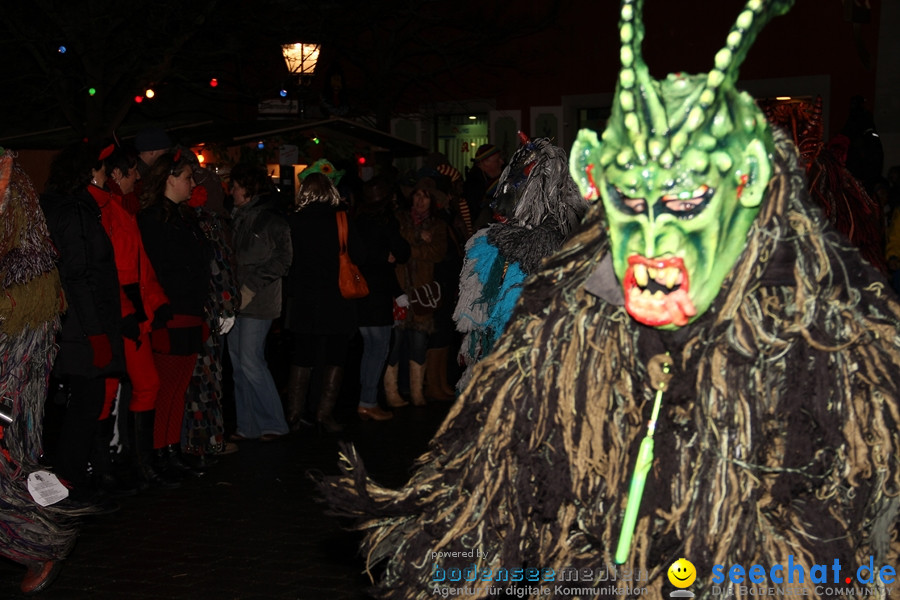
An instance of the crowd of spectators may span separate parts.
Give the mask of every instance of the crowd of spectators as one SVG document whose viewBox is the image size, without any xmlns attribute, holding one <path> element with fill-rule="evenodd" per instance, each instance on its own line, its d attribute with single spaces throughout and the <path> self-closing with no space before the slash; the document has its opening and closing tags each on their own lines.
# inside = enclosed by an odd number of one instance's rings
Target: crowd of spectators
<svg viewBox="0 0 900 600">
<path fill-rule="evenodd" d="M 53 374 L 65 411 L 48 444 L 53 467 L 71 489 L 72 498 L 102 506 L 112 497 L 154 487 L 175 488 L 183 478 L 199 476 L 222 455 L 237 451 L 239 443 L 252 440 L 271 442 L 292 432 L 342 432 L 341 389 L 358 390 L 355 407 L 360 420 L 385 421 L 409 404 L 454 400 L 461 337 L 452 318 L 467 241 L 493 220 L 492 196 L 505 165 L 501 151 L 491 143 L 480 146 L 464 175 L 441 154 L 429 154 L 418 171 L 402 174 L 387 169 L 364 182 L 322 159 L 299 175 L 296 195 L 279 190 L 262 165 L 238 163 L 225 181 L 200 166 L 191 150 L 175 145 L 163 130 L 149 129 L 124 146 L 80 142 L 57 155 L 41 201 L 51 235 L 60 254 L 59 269 L 69 308 L 63 316 Z M 896 218 L 900 167 L 872 183 L 874 200 L 884 209 L 886 237 L 885 262 L 896 280 L 900 280 L 900 218 Z M 355 300 L 342 297 L 338 282 L 338 214 L 348 215 L 347 249 L 368 283 L 369 295 Z M 223 405 L 226 389 L 233 389 L 235 428 L 226 433 Z M 268 362 L 273 336 L 281 337 L 283 371 Z M 358 386 L 346 386 L 348 373 L 359 374 Z"/>
<path fill-rule="evenodd" d="M 57 265 L 66 304 L 56 341 L 59 349 L 51 369 L 59 422 L 47 428 L 46 461 L 68 490 L 68 502 L 94 512 L 116 510 L 119 498 L 152 489 L 173 490 L 248 441 L 273 442 L 286 435 L 339 434 L 344 428 L 337 408 L 348 372 L 359 375 L 355 414 L 362 420 L 385 421 L 408 406 L 455 399 L 461 337 L 452 318 L 467 241 L 494 220 L 493 194 L 505 166 L 498 147 L 481 145 L 465 175 L 450 165 L 445 156 L 431 154 L 418 171 L 402 174 L 386 170 L 363 182 L 321 159 L 300 175 L 296 195 L 278 190 L 263 165 L 238 163 L 225 181 L 200 165 L 191 150 L 173 143 L 165 131 L 150 128 L 125 145 L 81 142 L 62 150 L 53 161 L 40 203 L 58 258 Z M 892 167 L 886 176 L 866 183 L 884 215 L 885 262 L 898 291 L 900 283 L 900 167 Z M 351 260 L 359 266 L 370 290 L 365 298 L 345 299 L 339 285 L 339 223 L 347 215 L 347 247 Z M 281 336 L 287 377 L 269 363 L 272 336 Z M 233 389 L 235 427 L 227 433 L 223 403 Z"/>
<path fill-rule="evenodd" d="M 46 419 L 46 461 L 69 490 L 69 500 L 97 512 L 117 510 L 119 498 L 152 489 L 176 490 L 186 478 L 202 476 L 207 468 L 248 441 L 272 442 L 287 434 L 340 433 L 344 428 L 337 407 L 347 372 L 359 375 L 356 413 L 361 420 L 385 421 L 404 406 L 454 400 L 459 338 L 451 318 L 466 241 L 490 212 L 490 196 L 504 164 L 498 148 L 487 144 L 478 149 L 468 182 L 442 155 L 430 155 L 421 169 L 403 175 L 387 171 L 363 182 L 321 159 L 301 174 L 293 197 L 278 189 L 262 164 L 237 163 L 224 180 L 200 164 L 192 151 L 173 142 L 165 131 L 152 127 L 126 143 L 100 144 L 82 141 L 58 153 L 41 199 L 51 238 L 59 252 L 59 273 L 69 309 L 64 313 L 52 375 L 55 402 Z M 339 214 L 348 216 L 347 248 L 369 285 L 367 297 L 344 299 L 338 283 Z M 287 375 L 269 362 L 272 337 L 281 338 Z M 225 421 L 227 389 L 233 391 L 235 423 L 229 432 Z M 421 303 L 424 286 L 431 302 Z"/>
</svg>

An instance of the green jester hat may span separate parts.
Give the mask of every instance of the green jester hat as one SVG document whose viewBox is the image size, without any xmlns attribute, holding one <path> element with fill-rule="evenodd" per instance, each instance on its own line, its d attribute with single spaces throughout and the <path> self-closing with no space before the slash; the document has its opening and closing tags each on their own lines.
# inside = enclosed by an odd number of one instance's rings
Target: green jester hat
<svg viewBox="0 0 900 600">
<path fill-rule="evenodd" d="M 645 29 L 641 19 L 643 0 L 623 0 L 620 13 L 621 65 L 611 116 L 600 140 L 593 130 L 580 130 L 571 153 L 569 170 L 587 200 L 602 199 L 608 220 L 613 267 L 624 292 L 626 310 L 637 322 L 669 330 L 683 326 L 707 311 L 744 248 L 748 231 L 757 215 L 772 173 L 773 136 L 764 115 L 751 97 L 735 88 L 739 67 L 756 36 L 771 17 L 787 13 L 794 0 L 748 0 L 727 37 L 725 46 L 716 54 L 712 71 L 701 75 L 670 74 L 662 82 L 652 79 L 640 53 Z"/>
</svg>

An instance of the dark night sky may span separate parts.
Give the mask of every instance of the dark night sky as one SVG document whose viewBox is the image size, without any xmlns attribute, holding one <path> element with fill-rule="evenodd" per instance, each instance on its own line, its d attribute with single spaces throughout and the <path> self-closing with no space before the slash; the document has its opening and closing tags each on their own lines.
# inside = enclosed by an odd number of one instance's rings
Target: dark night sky
<svg viewBox="0 0 900 600">
<path fill-rule="evenodd" d="M 3 0 L 0 47 L 7 59 L 0 80 L 0 136 L 72 125 L 89 129 L 114 121 L 123 127 L 149 120 L 232 119 L 252 117 L 259 99 L 273 98 L 285 83 L 286 71 L 278 54 L 279 44 L 308 35 L 323 41 L 323 66 L 312 86 L 316 93 L 327 91 L 326 70 L 339 64 L 343 72 L 345 96 L 357 113 L 372 112 L 377 120 L 439 101 L 464 103 L 472 99 L 493 99 L 501 109 L 560 104 L 562 96 L 612 91 L 618 67 L 617 1 L 561 0 L 549 8 L 539 0 L 514 4 L 468 0 L 462 2 L 409 0 L 393 3 L 389 12 L 380 3 L 259 1 L 251 10 L 240 0 L 198 0 L 187 5 L 173 0 L 97 1 L 97 15 L 88 15 L 79 2 L 56 7 L 48 0 L 16 4 Z M 743 80 L 825 74 L 831 76 L 831 112 L 833 120 L 845 113 L 851 95 L 873 96 L 875 81 L 874 62 L 880 0 L 873 0 L 873 23 L 855 25 L 845 20 L 843 0 L 798 0 L 790 14 L 775 19 L 762 32 L 740 72 Z M 659 78 L 672 71 L 706 72 L 744 2 L 740 0 L 646 0 L 644 10 L 647 32 L 644 53 L 652 73 Z M 134 92 L 151 84 L 159 90 L 156 101 L 134 106 Z M 107 95 L 102 108 L 84 92 L 95 80 Z M 71 54 L 66 58 L 54 53 L 61 40 L 68 40 Z M 215 91 L 207 86 L 212 75 L 222 83 Z"/>
</svg>

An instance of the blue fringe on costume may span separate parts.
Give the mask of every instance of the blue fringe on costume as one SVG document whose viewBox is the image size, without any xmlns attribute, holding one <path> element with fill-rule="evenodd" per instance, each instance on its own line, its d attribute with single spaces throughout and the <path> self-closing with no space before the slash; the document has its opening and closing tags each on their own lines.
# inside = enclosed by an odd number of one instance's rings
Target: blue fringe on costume
<svg viewBox="0 0 900 600">
<path fill-rule="evenodd" d="M 492 351 L 495 343 L 505 329 L 527 276 L 539 269 L 542 260 L 559 249 L 572 229 L 579 223 L 588 206 L 570 175 L 566 153 L 545 138 L 530 140 L 520 133 L 522 144 L 513 156 L 501 175 L 492 204 L 497 222 L 477 232 L 466 244 L 466 258 L 461 272 L 459 299 L 453 316 L 458 330 L 465 333 L 460 351 L 466 367 L 457 385 L 461 392 L 472 377 L 472 366 Z"/>
<path fill-rule="evenodd" d="M 461 349 L 466 368 L 460 379 L 459 386 L 464 387 L 471 375 L 471 367 L 485 355 L 489 354 L 500 335 L 504 330 L 520 293 L 526 274 L 517 262 L 507 263 L 497 248 L 487 241 L 487 230 L 480 230 L 466 244 L 466 257 L 461 276 L 459 301 L 453 317 L 457 324 L 457 329 L 465 334 Z"/>
</svg>

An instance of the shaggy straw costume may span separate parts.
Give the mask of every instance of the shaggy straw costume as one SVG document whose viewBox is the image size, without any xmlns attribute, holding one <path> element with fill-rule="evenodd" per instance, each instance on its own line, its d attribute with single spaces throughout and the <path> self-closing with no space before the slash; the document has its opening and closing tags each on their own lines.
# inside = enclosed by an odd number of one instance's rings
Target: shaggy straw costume
<svg viewBox="0 0 900 600">
<path fill-rule="evenodd" d="M 10 151 L 0 154 L 0 276 L 3 292 L 0 298 L 0 397 L 12 405 L 12 423 L 0 422 L 0 555 L 22 564 L 37 563 L 65 558 L 74 543 L 77 532 L 72 512 L 53 506 L 42 508 L 34 502 L 26 486 L 28 474 L 39 469 L 43 415 L 50 371 L 56 352 L 54 336 L 59 327 L 59 314 L 65 307 L 59 278 L 54 262 L 56 257 L 33 186 Z"/>
<path fill-rule="evenodd" d="M 384 598 L 430 598 L 434 552 L 480 550 L 486 558 L 441 558 L 440 568 L 513 568 L 525 565 L 542 568 L 590 567 L 599 571 L 612 564 L 634 459 L 648 419 L 653 393 L 647 366 L 651 357 L 668 349 L 674 366 L 670 390 L 665 394 L 656 437 L 657 459 L 650 472 L 635 534 L 636 546 L 625 566 L 649 573 L 650 597 L 659 598 L 670 563 L 687 556 L 699 573 L 693 592 L 709 598 L 708 574 L 714 564 L 784 564 L 788 555 L 808 566 L 838 558 L 848 575 L 874 554 L 874 565 L 897 564 L 896 520 L 900 487 L 897 460 L 900 365 L 900 306 L 881 276 L 809 205 L 794 146 L 779 134 L 774 177 L 745 249 L 713 306 L 699 321 L 670 333 L 636 324 L 621 306 L 599 298 L 585 289 L 609 249 L 601 206 L 594 207 L 584 226 L 526 287 L 507 330 L 494 353 L 476 366 L 475 379 L 444 423 L 408 484 L 395 492 L 370 481 L 352 448 L 343 459 L 343 477 L 326 480 L 323 487 L 336 513 L 357 517 L 368 566 L 387 561 L 378 589 Z"/>
<path fill-rule="evenodd" d="M 322 484 L 335 513 L 356 517 L 368 565 L 385 564 L 376 584 L 383 598 L 429 598 L 442 591 L 433 582 L 445 575 L 444 588 L 468 587 L 478 597 L 488 597 L 496 569 L 552 569 L 557 576 L 543 591 L 516 590 L 532 597 L 575 598 L 621 596 L 660 598 L 672 591 L 665 573 L 682 556 L 695 565 L 697 578 L 688 591 L 701 598 L 751 595 L 727 580 L 731 567 L 803 565 L 806 578 L 795 577 L 789 591 L 815 596 L 824 570 L 829 588 L 840 588 L 863 565 L 897 565 L 900 476 L 897 463 L 900 384 L 900 305 L 883 278 L 811 203 L 793 141 L 768 127 L 753 99 L 734 88 L 739 65 L 766 20 L 789 10 L 792 0 L 748 0 L 707 75 L 672 74 L 659 81 L 652 79 L 640 53 L 642 0 L 622 0 L 620 27 L 622 68 L 610 118 L 603 134 L 581 130 L 571 153 L 571 174 L 585 197 L 600 199 L 578 231 L 527 281 L 505 332 L 482 362 L 406 486 L 392 491 L 370 481 L 353 449 L 347 450 L 341 475 Z M 633 473 L 659 389 L 662 393 L 652 457 L 634 529 L 623 525 Z M 560 585 L 560 573 L 578 568 L 579 580 Z M 715 564 L 727 575 L 717 591 L 712 585 Z M 768 576 L 759 587 L 787 588 Z M 878 579 L 866 592 L 885 595 Z M 671 365 L 667 381 L 659 364 Z"/>
</svg>

